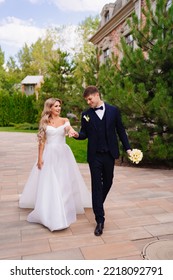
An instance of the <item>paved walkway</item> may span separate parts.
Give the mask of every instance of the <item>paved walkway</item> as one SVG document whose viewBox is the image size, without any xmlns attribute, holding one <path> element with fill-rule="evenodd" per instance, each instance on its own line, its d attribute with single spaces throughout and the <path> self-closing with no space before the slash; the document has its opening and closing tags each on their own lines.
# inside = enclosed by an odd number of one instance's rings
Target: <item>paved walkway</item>
<svg viewBox="0 0 173 280">
<path fill-rule="evenodd" d="M 95 226 L 94 216 L 91 209 L 86 209 L 86 213 L 78 216 L 77 222 L 73 224 L 66 230 L 51 232 L 41 225 L 28 223 L 25 218 L 29 212 L 27 209 L 18 209 L 18 203 L 19 193 L 21 193 L 37 154 L 37 143 L 35 134 L 21 133 L 14 133 L 0 132 L 0 259 L 23 259 L 27 260 L 46 259 L 76 260 L 83 259 L 127 259 L 137 260 L 142 259 L 141 252 L 147 243 L 160 239 L 173 239 L 173 170 L 168 170 L 148 169 L 136 167 L 124 167 L 116 166 L 114 182 L 105 204 L 106 218 L 104 233 L 101 237 L 95 237 L 93 233 Z M 90 176 L 87 164 L 79 164 L 81 172 L 89 188 L 90 188 Z"/>
</svg>

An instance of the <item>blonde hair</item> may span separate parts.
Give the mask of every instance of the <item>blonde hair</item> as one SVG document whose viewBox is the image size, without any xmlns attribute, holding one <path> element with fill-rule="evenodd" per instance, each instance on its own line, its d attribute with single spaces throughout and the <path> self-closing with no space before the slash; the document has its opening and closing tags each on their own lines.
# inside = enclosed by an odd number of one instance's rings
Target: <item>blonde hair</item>
<svg viewBox="0 0 173 280">
<path fill-rule="evenodd" d="M 37 135 L 39 143 L 44 143 L 46 140 L 46 128 L 50 121 L 51 115 L 51 109 L 54 104 L 58 101 L 61 105 L 62 103 L 62 101 L 58 98 L 50 98 L 46 100 L 44 104 L 44 108 L 42 112 L 41 117 L 39 124 L 39 130 Z"/>
</svg>

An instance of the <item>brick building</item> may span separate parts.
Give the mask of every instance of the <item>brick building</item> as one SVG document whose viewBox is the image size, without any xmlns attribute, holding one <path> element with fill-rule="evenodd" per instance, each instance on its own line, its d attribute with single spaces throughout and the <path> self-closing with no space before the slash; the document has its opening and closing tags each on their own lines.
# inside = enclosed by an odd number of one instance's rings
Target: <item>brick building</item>
<svg viewBox="0 0 173 280">
<path fill-rule="evenodd" d="M 124 37 L 127 43 L 131 45 L 135 48 L 136 47 L 128 25 L 127 26 L 126 20 L 131 17 L 132 13 L 135 12 L 140 20 L 141 16 L 141 8 L 143 5 L 144 0 L 117 0 L 116 2 L 107 4 L 104 6 L 101 12 L 101 20 L 100 25 L 98 31 L 94 34 L 90 40 L 95 46 L 97 46 L 99 50 L 102 50 L 100 58 L 100 61 L 103 62 L 109 57 L 111 57 L 111 52 L 119 56 L 119 59 L 121 59 L 122 55 L 120 51 L 115 46 L 120 43 L 121 37 Z"/>
</svg>

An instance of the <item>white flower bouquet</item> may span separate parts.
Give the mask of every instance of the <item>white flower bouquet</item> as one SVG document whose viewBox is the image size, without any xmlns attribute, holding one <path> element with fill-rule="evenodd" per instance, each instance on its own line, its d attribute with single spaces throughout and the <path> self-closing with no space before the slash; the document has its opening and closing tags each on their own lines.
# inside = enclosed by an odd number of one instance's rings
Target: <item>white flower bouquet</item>
<svg viewBox="0 0 173 280">
<path fill-rule="evenodd" d="M 132 162 L 137 164 L 142 160 L 143 156 L 143 154 L 141 150 L 137 149 L 132 149 L 131 154 L 130 152 L 129 158 Z"/>
</svg>

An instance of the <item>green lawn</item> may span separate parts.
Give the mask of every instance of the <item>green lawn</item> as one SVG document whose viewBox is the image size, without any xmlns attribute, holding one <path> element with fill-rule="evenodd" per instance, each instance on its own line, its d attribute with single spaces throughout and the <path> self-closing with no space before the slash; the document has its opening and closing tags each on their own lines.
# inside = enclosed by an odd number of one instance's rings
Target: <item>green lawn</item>
<svg viewBox="0 0 173 280">
<path fill-rule="evenodd" d="M 18 132 L 33 133 L 37 133 L 37 131 L 36 130 L 22 129 L 18 129 L 14 127 L 0 127 L 0 132 Z"/>
<path fill-rule="evenodd" d="M 67 143 L 70 147 L 73 152 L 77 162 L 80 163 L 86 163 L 87 161 L 86 151 L 87 149 L 87 140 L 80 141 L 74 140 L 76 139 L 66 137 L 66 141 Z M 0 127 L 0 133 L 1 131 L 6 132 L 18 132 L 33 133 L 37 133 L 37 131 L 35 130 L 29 130 L 17 129 L 13 127 Z"/>
<path fill-rule="evenodd" d="M 72 138 L 68 138 L 67 136 L 66 141 L 68 145 L 69 145 L 73 152 L 77 162 L 80 163 L 86 163 L 87 161 L 87 157 L 86 153 L 87 149 L 87 140 L 78 141 Z"/>
</svg>

